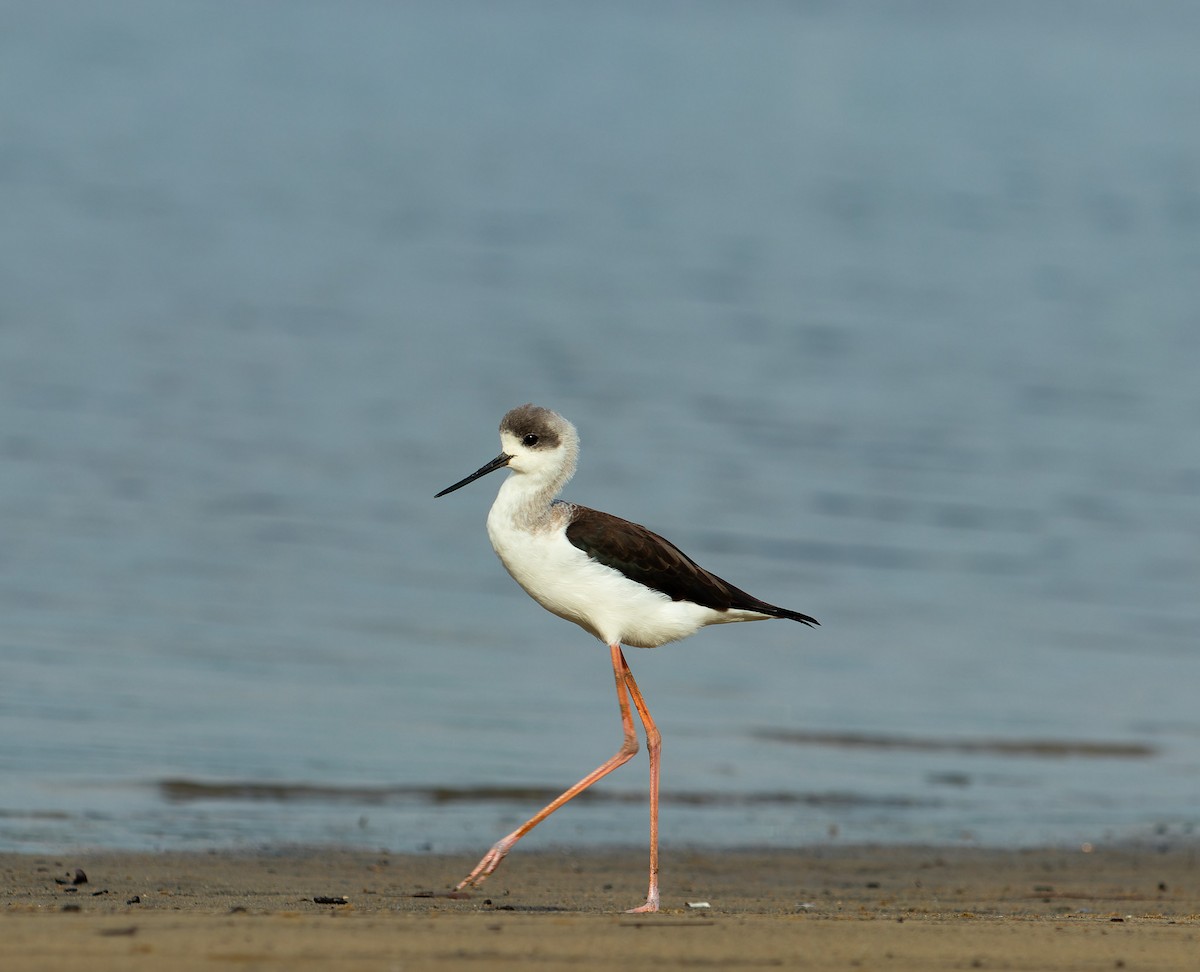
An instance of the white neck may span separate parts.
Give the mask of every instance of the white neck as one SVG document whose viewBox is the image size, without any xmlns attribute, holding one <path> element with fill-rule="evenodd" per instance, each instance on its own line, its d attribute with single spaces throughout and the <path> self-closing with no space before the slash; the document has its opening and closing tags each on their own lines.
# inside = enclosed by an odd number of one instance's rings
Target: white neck
<svg viewBox="0 0 1200 972">
<path fill-rule="evenodd" d="M 501 517 L 513 524 L 525 529 L 534 529 L 545 523 L 550 516 L 552 502 L 575 472 L 577 457 L 577 445 L 568 442 L 558 462 L 536 465 L 525 470 L 513 469 L 500 487 L 489 517 Z"/>
</svg>

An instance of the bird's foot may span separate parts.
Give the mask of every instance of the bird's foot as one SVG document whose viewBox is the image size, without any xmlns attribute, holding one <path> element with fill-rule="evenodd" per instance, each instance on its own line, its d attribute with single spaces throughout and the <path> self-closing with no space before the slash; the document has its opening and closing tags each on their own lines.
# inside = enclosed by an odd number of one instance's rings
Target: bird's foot
<svg viewBox="0 0 1200 972">
<path fill-rule="evenodd" d="M 458 884 L 455 890 L 460 891 L 467 887 L 479 887 L 486 879 L 496 869 L 507 854 L 513 843 L 506 839 L 498 842 L 493 846 L 464 880 Z"/>
<path fill-rule="evenodd" d="M 660 902 L 658 892 L 656 888 L 652 888 L 648 895 L 647 901 L 641 906 L 626 910 L 627 914 L 655 913 L 659 911 Z"/>
</svg>

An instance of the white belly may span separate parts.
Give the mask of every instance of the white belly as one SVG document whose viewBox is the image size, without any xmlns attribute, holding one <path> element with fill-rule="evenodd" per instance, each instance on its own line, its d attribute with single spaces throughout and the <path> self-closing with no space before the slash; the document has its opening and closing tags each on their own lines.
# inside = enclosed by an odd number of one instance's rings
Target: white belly
<svg viewBox="0 0 1200 972">
<path fill-rule="evenodd" d="M 607 644 L 618 643 L 635 647 L 654 647 L 689 636 L 707 624 L 752 619 L 737 612 L 720 612 L 685 601 L 672 601 L 669 597 L 626 578 L 618 571 L 593 561 L 584 551 L 572 545 L 565 535 L 565 523 L 551 524 L 533 533 L 515 528 L 510 520 L 493 510 L 488 520 L 488 533 L 496 553 L 510 574 L 530 596 L 552 613 L 577 624 Z"/>
</svg>

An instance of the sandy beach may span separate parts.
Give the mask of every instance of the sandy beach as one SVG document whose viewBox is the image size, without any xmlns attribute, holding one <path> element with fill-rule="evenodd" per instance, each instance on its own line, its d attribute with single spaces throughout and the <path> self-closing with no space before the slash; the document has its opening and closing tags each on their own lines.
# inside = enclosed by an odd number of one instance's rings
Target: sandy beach
<svg viewBox="0 0 1200 972">
<path fill-rule="evenodd" d="M 98 853 L 73 856 L 0 855 L 4 891 L 0 924 L 0 966 L 7 972 L 42 970 L 277 968 L 420 970 L 438 968 L 521 969 L 757 968 L 933 970 L 938 969 L 1195 969 L 1200 949 L 1200 882 L 1197 847 L 1003 851 L 917 848 L 830 848 L 764 852 L 667 849 L 663 862 L 663 912 L 645 917 L 621 913 L 642 900 L 644 859 L 639 851 L 547 850 L 514 854 L 481 891 L 456 896 L 448 890 L 475 862 L 465 856 L 377 854 L 319 850 L 194 854 Z"/>
</svg>

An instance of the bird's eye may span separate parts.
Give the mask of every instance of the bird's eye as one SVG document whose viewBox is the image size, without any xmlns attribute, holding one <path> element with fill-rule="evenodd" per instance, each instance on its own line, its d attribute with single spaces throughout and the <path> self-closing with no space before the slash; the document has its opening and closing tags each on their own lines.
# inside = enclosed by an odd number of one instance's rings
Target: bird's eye
<svg viewBox="0 0 1200 972">
<path fill-rule="evenodd" d="M 536 434 L 530 433 L 524 436 L 522 440 L 523 444 L 527 447 L 532 447 L 537 445 L 539 438 Z"/>
</svg>

